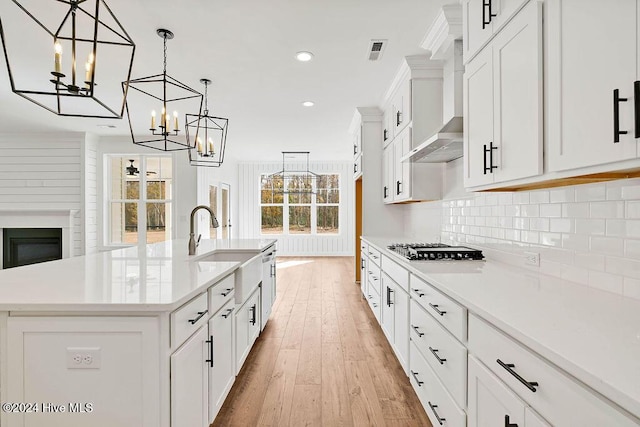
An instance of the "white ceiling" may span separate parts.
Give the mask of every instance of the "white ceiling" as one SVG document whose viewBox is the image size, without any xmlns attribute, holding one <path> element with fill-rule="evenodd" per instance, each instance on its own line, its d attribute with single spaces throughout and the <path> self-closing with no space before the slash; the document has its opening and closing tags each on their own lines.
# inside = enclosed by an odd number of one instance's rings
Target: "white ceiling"
<svg viewBox="0 0 640 427">
<path fill-rule="evenodd" d="M 348 129 L 355 107 L 379 105 L 404 56 L 428 53 L 418 47 L 441 5 L 456 0 L 180 0 L 106 0 L 109 6 L 136 44 L 133 79 L 162 72 L 162 39 L 156 35 L 156 28 L 168 28 L 176 34 L 168 43 L 168 74 L 198 90 L 202 89 L 199 79 L 205 77 L 214 81 L 209 90 L 209 105 L 212 115 L 230 118 L 226 156 L 243 160 L 280 159 L 282 150 L 309 150 L 313 160 L 350 159 L 352 154 L 351 139 Z M 0 64 L 0 121 L 3 131 L 81 131 L 104 135 L 128 135 L 128 120 L 83 119 L 59 117 L 11 93 L 6 66 L 3 60 Z M 382 59 L 376 62 L 367 60 L 368 43 L 372 38 L 389 40 Z M 6 0 L 0 8 L 4 26 L 23 26 L 25 22 L 6 22 L 7 8 L 17 6 Z M 295 61 L 294 54 L 302 50 L 312 51 L 315 56 L 313 61 L 306 63 Z M 140 133 L 146 132 L 149 111 L 141 111 L 135 125 Z M 309 108 L 301 107 L 301 101 L 312 100 L 317 105 Z M 22 36 L 28 42 L 34 30 L 24 29 Z M 42 0 L 37 0 L 35 7 L 52 8 Z M 99 124 L 115 124 L 115 129 L 102 128 Z M 53 63 L 53 54 L 47 61 Z"/>
</svg>

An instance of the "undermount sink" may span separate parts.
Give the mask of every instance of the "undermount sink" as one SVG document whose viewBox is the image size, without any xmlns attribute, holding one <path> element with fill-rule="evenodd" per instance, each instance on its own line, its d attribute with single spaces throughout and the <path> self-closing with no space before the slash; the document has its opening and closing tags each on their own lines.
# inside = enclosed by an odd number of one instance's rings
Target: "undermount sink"
<svg viewBox="0 0 640 427">
<path fill-rule="evenodd" d="M 238 262 L 242 265 L 235 271 L 235 302 L 238 304 L 244 302 L 251 293 L 259 284 L 262 280 L 262 253 L 223 251 L 218 251 L 197 259 L 198 262 Z"/>
</svg>

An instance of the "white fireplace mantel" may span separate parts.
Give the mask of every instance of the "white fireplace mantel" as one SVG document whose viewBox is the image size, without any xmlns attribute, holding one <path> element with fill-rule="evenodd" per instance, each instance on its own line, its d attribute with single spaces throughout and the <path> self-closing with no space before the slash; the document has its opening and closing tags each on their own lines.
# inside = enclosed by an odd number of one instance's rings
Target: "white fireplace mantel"
<svg viewBox="0 0 640 427">
<path fill-rule="evenodd" d="M 72 242 L 73 226 L 73 218 L 80 210 L 68 209 L 4 209 L 0 211 L 0 241 L 2 236 L 2 229 L 7 228 L 62 228 L 62 258 L 68 258 L 73 256 L 73 246 Z"/>
</svg>

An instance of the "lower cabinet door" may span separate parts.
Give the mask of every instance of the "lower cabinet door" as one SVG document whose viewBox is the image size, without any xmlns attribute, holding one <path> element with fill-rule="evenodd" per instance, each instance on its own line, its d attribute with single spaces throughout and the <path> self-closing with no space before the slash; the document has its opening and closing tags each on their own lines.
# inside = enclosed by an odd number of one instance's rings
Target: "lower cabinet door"
<svg viewBox="0 0 640 427">
<path fill-rule="evenodd" d="M 469 356 L 468 361 L 468 427 L 490 427 L 515 425 L 525 427 L 525 404 L 473 356 Z"/>
<path fill-rule="evenodd" d="M 394 347 L 396 351 L 396 354 L 406 374 L 408 375 L 409 357 L 409 301 L 410 299 L 408 294 L 403 289 L 396 285 L 396 291 L 393 295 L 394 299 Z"/>
<path fill-rule="evenodd" d="M 209 422 L 213 422 L 234 382 L 235 378 L 234 361 L 234 347 L 233 343 L 234 337 L 234 301 L 230 300 L 227 304 L 220 309 L 209 321 L 209 329 L 212 341 L 211 345 L 213 356 L 209 363 Z"/>
<path fill-rule="evenodd" d="M 210 356 L 210 347 L 207 326 L 203 326 L 175 352 L 170 356 L 171 380 L 171 426 L 200 426 L 205 427 L 209 425 L 208 414 L 208 360 Z"/>
<path fill-rule="evenodd" d="M 251 349 L 253 344 L 258 336 L 260 331 L 260 290 L 258 287 L 254 292 L 237 311 L 236 316 L 236 330 L 235 334 L 236 338 L 236 362 L 235 367 L 236 374 L 238 374 Z"/>
<path fill-rule="evenodd" d="M 381 325 L 389 343 L 393 346 L 395 342 L 395 329 L 394 325 L 395 317 L 395 295 L 397 286 L 393 282 L 393 281 L 383 274 L 382 277 L 381 313 L 382 320 Z"/>
</svg>

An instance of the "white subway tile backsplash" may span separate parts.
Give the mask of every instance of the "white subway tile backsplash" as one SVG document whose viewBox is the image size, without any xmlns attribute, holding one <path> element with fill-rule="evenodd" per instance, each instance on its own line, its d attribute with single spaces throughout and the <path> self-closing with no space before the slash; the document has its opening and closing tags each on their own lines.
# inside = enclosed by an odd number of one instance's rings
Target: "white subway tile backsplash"
<svg viewBox="0 0 640 427">
<path fill-rule="evenodd" d="M 513 203 L 513 193 L 500 193 L 498 197 L 498 203 L 501 205 L 512 205 Z"/>
<path fill-rule="evenodd" d="M 579 218 L 575 220 L 575 234 L 594 235 L 605 235 L 606 231 L 606 221 L 603 219 L 585 219 Z"/>
<path fill-rule="evenodd" d="M 534 191 L 530 193 L 530 203 L 538 203 L 536 204 L 549 203 L 550 198 L 549 191 Z"/>
<path fill-rule="evenodd" d="M 589 270 L 588 273 L 588 285 L 592 287 L 615 293 L 622 294 L 623 290 L 624 276 L 616 275 L 604 272 Z"/>
<path fill-rule="evenodd" d="M 521 241 L 524 242 L 532 244 L 538 244 L 539 242 L 539 232 L 535 231 L 521 231 Z"/>
<path fill-rule="evenodd" d="M 624 244 L 624 253 L 625 257 L 635 259 L 640 259 L 640 240 L 632 239 L 625 239 Z"/>
<path fill-rule="evenodd" d="M 640 280 L 636 279 L 629 278 L 625 278 L 623 285 L 623 295 L 631 298 L 640 299 Z"/>
<path fill-rule="evenodd" d="M 592 252 L 615 256 L 622 256 L 624 252 L 624 240 L 619 238 L 609 237 L 591 236 L 590 241 L 590 248 Z"/>
<path fill-rule="evenodd" d="M 540 244 L 548 246 L 558 247 L 562 247 L 562 233 L 541 232 L 540 235 Z"/>
<path fill-rule="evenodd" d="M 515 218 L 513 219 L 514 227 L 515 229 L 522 230 L 528 230 L 529 228 L 529 221 L 531 221 L 527 218 Z"/>
<path fill-rule="evenodd" d="M 514 192 L 513 200 L 514 204 L 529 204 L 530 202 L 530 193 L 524 192 L 516 192 L 515 194 Z"/>
<path fill-rule="evenodd" d="M 530 221 L 530 230 L 539 231 L 549 231 L 549 219 L 545 218 L 531 218 Z"/>
<path fill-rule="evenodd" d="M 562 205 L 562 217 L 575 218 L 589 218 L 589 203 L 567 203 Z"/>
<path fill-rule="evenodd" d="M 524 217 L 538 217 L 539 215 L 539 205 L 522 205 L 520 214 Z"/>
<path fill-rule="evenodd" d="M 602 201 L 606 200 L 606 186 L 603 182 L 598 184 L 586 185 L 581 185 L 576 187 L 576 202 L 589 201 Z"/>
<path fill-rule="evenodd" d="M 605 271 L 605 256 L 603 255 L 591 253 L 586 253 L 576 252 L 574 258 L 574 264 L 578 267 L 590 270 Z"/>
<path fill-rule="evenodd" d="M 590 204 L 590 218 L 624 218 L 624 202 L 618 201 L 608 201 L 606 202 L 595 202 Z"/>
<path fill-rule="evenodd" d="M 640 220 L 627 220 L 626 223 L 626 236 L 632 238 L 640 238 Z"/>
<path fill-rule="evenodd" d="M 588 251 L 589 247 L 590 237 L 586 235 L 570 234 L 563 234 L 562 237 L 563 245 L 561 246 L 565 249 L 577 251 Z"/>
<path fill-rule="evenodd" d="M 567 202 L 575 202 L 575 189 L 570 187 L 563 187 L 565 188 L 554 189 L 550 190 L 550 203 Z"/>
<path fill-rule="evenodd" d="M 621 196 L 623 200 L 640 200 L 640 179 L 635 179 L 627 181 L 623 181 L 624 183 L 621 190 Z"/>
<path fill-rule="evenodd" d="M 552 232 L 569 233 L 573 233 L 575 230 L 574 224 L 574 220 L 566 218 L 550 218 L 550 231 Z"/>
<path fill-rule="evenodd" d="M 640 201 L 628 201 L 626 205 L 626 213 L 625 217 L 631 219 L 640 219 Z"/>
<path fill-rule="evenodd" d="M 619 219 L 606 219 L 606 235 L 613 237 L 626 237 L 626 221 Z"/>
<path fill-rule="evenodd" d="M 636 279 L 640 279 L 640 260 L 634 260 L 630 259 L 611 256 L 606 256 L 605 267 L 606 272 Z"/>
<path fill-rule="evenodd" d="M 540 216 L 543 217 L 561 217 L 562 215 L 562 204 L 541 204 L 539 208 L 540 208 Z"/>
</svg>

